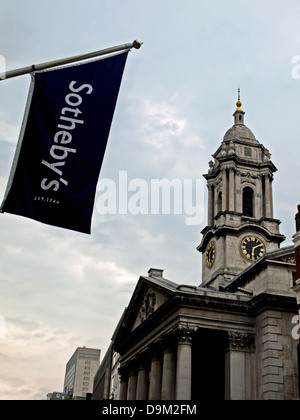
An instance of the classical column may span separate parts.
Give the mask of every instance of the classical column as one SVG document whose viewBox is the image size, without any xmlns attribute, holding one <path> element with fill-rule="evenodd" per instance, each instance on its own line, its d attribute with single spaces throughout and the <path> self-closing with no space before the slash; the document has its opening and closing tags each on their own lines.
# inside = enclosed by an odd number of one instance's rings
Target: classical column
<svg viewBox="0 0 300 420">
<path fill-rule="evenodd" d="M 253 344 L 253 338 L 249 333 L 233 332 L 228 332 L 227 339 L 227 346 L 225 354 L 225 400 L 247 400 L 252 398 L 254 383 L 253 376 L 255 373 L 255 369 L 253 365 L 253 359 L 251 356 L 251 348 Z"/>
<path fill-rule="evenodd" d="M 128 380 L 127 399 L 128 400 L 136 400 L 137 381 L 137 377 L 136 373 L 135 366 L 131 366 L 129 371 Z"/>
<path fill-rule="evenodd" d="M 161 360 L 160 353 L 157 348 L 153 348 L 153 352 L 151 360 L 151 372 L 150 383 L 149 396 L 149 400 L 160 400 L 161 398 L 161 394 L 162 372 L 162 365 Z"/>
<path fill-rule="evenodd" d="M 214 203 L 213 190 L 213 186 L 211 185 L 207 185 L 208 191 L 208 226 L 213 226 L 214 208 Z"/>
<path fill-rule="evenodd" d="M 139 366 L 137 380 L 136 400 L 147 400 L 148 394 L 148 378 L 149 378 L 148 374 L 148 370 L 146 357 L 147 356 L 143 355 L 139 362 Z"/>
<path fill-rule="evenodd" d="M 191 335 L 193 331 L 188 327 L 179 325 L 177 328 L 177 337 L 178 341 L 177 356 L 176 381 L 175 394 L 175 400 L 191 400 L 191 387 L 192 359 L 192 337 Z"/>
<path fill-rule="evenodd" d="M 227 173 L 225 169 L 222 172 L 222 211 L 226 211 L 227 209 Z"/>
<path fill-rule="evenodd" d="M 273 218 L 273 212 L 272 193 L 272 181 L 270 176 L 266 174 L 265 179 L 265 207 L 266 215 L 264 215 L 268 218 Z"/>
<path fill-rule="evenodd" d="M 161 394 L 161 400 L 174 400 L 175 396 L 175 385 L 176 363 L 176 359 L 174 351 L 172 345 L 167 342 L 164 344 L 163 363 L 162 381 Z"/>
<path fill-rule="evenodd" d="M 235 173 L 233 168 L 230 168 L 229 171 L 229 211 L 235 211 Z"/>
<path fill-rule="evenodd" d="M 124 366 L 119 368 L 118 372 L 120 376 L 120 386 L 119 399 L 121 400 L 125 400 L 127 399 L 128 381 L 128 370 L 126 366 Z"/>
<path fill-rule="evenodd" d="M 236 193 L 236 212 L 241 213 L 243 212 L 242 195 L 241 176 L 241 172 L 238 170 L 237 170 L 235 175 Z"/>
<path fill-rule="evenodd" d="M 255 198 L 255 209 L 254 207 L 255 212 L 254 217 L 257 217 L 255 218 L 259 219 L 263 217 L 263 210 L 264 206 L 263 201 L 263 193 L 262 180 L 262 176 L 260 175 L 258 175 L 257 182 L 257 186 Z"/>
<path fill-rule="evenodd" d="M 274 216 L 273 207 L 273 186 L 272 188 L 273 181 L 273 177 L 274 176 L 270 177 L 270 208 L 271 218 L 275 217 Z"/>
</svg>

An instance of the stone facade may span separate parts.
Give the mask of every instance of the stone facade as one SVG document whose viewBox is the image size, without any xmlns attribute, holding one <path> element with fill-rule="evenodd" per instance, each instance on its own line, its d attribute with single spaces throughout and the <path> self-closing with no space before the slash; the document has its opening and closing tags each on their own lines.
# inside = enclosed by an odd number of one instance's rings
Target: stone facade
<svg viewBox="0 0 300 420">
<path fill-rule="evenodd" d="M 112 343 L 111 343 L 99 367 L 94 376 L 93 385 L 93 389 L 92 400 L 108 400 L 110 397 L 110 391 L 112 372 L 112 364 L 113 354 Z"/>
<path fill-rule="evenodd" d="M 266 291 L 251 296 L 245 291 L 243 283 L 237 281 L 235 288 L 241 288 L 241 292 L 225 290 L 221 291 L 199 287 L 181 286 L 173 283 L 162 277 L 151 277 L 151 269 L 149 277 L 140 277 L 136 290 L 128 308 L 125 319 L 115 338 L 114 347 L 121 355 L 120 363 L 121 383 L 120 400 L 175 400 L 206 399 L 221 400 L 225 399 L 242 400 L 294 399 L 298 397 L 298 383 L 297 342 L 291 337 L 292 319 L 297 310 L 295 298 L 291 291 L 284 294 Z M 158 298 L 163 295 L 162 304 L 154 307 L 154 311 L 139 326 L 135 325 L 136 317 L 149 290 Z M 207 385 L 200 392 L 199 378 Z"/>
<path fill-rule="evenodd" d="M 298 363 L 298 374 L 300 378 L 300 205 L 298 205 L 298 211 L 295 217 L 296 223 L 296 233 L 293 238 L 295 248 L 296 266 L 296 278 L 295 283 L 294 290 L 296 294 L 298 311 L 298 316 L 293 319 L 293 322 L 296 324 L 293 329 L 294 339 L 298 341 L 297 353 Z M 299 394 L 300 392 L 300 381 L 299 383 Z"/>
<path fill-rule="evenodd" d="M 294 288 L 295 293 L 296 292 L 298 308 L 300 315 L 300 205 L 298 205 L 298 213 L 297 213 L 295 218 L 296 222 L 296 232 L 293 238 L 295 250 L 296 266 L 296 284 Z"/>
<path fill-rule="evenodd" d="M 257 367 L 258 379 L 257 386 L 258 395 L 261 395 L 263 399 L 272 399 L 291 400 L 298 397 L 297 368 L 297 343 L 291 337 L 291 315 L 274 310 L 266 310 L 256 319 L 257 355 Z"/>
</svg>

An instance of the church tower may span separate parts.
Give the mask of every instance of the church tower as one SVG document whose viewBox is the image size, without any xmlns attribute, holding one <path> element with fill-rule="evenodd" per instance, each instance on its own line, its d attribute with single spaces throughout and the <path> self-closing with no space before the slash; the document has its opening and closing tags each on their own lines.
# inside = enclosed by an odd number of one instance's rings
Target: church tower
<svg viewBox="0 0 300 420">
<path fill-rule="evenodd" d="M 242 109 L 239 89 L 237 107 L 234 115 L 234 125 L 226 133 L 220 146 L 213 155 L 214 160 L 209 162 L 209 171 L 204 176 L 207 182 L 208 194 L 208 214 L 207 225 L 201 232 L 203 236 L 201 244 L 197 248 L 202 254 L 202 286 L 218 287 L 227 283 L 243 270 L 255 262 L 267 252 L 278 249 L 285 238 L 279 231 L 280 220 L 274 219 L 272 187 L 273 175 L 277 170 L 271 160 L 271 154 L 255 137 L 251 130 L 244 123 L 245 113 Z"/>
</svg>

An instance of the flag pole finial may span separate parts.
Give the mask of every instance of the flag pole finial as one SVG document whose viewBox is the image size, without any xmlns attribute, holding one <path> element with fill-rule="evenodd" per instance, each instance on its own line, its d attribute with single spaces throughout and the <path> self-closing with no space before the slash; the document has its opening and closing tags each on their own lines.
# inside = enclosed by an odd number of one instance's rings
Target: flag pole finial
<svg viewBox="0 0 300 420">
<path fill-rule="evenodd" d="M 138 40 L 134 40 L 133 43 L 133 47 L 136 49 L 140 49 L 143 44 L 144 43 Z"/>
</svg>

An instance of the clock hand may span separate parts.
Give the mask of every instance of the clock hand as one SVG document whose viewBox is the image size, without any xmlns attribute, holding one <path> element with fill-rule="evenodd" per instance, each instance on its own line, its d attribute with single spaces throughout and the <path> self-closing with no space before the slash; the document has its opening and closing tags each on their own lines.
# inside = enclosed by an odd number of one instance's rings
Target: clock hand
<svg viewBox="0 0 300 420">
<path fill-rule="evenodd" d="M 254 258 L 254 250 L 259 247 L 262 247 L 263 245 L 264 244 L 259 244 L 261 245 L 258 245 L 252 248 L 252 258 Z"/>
</svg>

